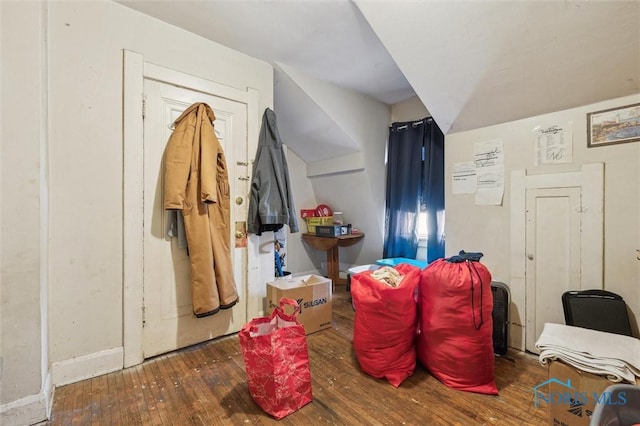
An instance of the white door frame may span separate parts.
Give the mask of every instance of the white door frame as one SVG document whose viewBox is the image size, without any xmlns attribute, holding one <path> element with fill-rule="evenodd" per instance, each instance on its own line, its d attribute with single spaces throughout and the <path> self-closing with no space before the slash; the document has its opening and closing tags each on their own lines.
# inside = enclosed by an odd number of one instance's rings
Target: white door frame
<svg viewBox="0 0 640 426">
<path fill-rule="evenodd" d="M 534 345 L 546 322 L 564 323 L 561 295 L 564 291 L 580 289 L 582 284 L 581 273 L 581 254 L 582 234 L 581 230 L 582 208 L 582 187 L 573 186 L 558 188 L 527 188 L 526 235 L 527 255 L 525 279 L 526 294 L 525 317 L 526 350 L 539 355 Z M 541 244 L 548 246 L 541 250 Z M 538 203 L 545 203 L 544 207 Z"/>
<path fill-rule="evenodd" d="M 259 94 L 256 89 L 248 88 L 244 91 L 208 80 L 144 61 L 143 54 L 124 50 L 123 103 L 123 276 L 123 325 L 124 367 L 143 363 L 142 325 L 144 269 L 143 260 L 144 189 L 143 166 L 144 162 L 143 129 L 143 98 L 145 77 L 195 90 L 199 87 L 207 87 L 210 93 L 247 105 L 247 136 L 249 141 L 257 140 L 259 131 Z M 254 256 L 248 256 L 247 265 L 250 280 L 254 279 L 253 274 L 259 274 L 258 258 Z M 249 254 L 252 250 L 252 242 L 249 238 Z M 242 303 L 248 304 L 248 295 Z M 248 175 L 252 172 L 249 166 Z"/>
<path fill-rule="evenodd" d="M 604 179 L 604 163 L 593 163 L 583 164 L 580 171 L 550 174 L 537 174 L 527 175 L 525 170 L 516 170 L 511 172 L 510 202 L 511 212 L 510 282 L 512 304 L 510 311 L 510 345 L 524 351 L 526 340 L 526 231 L 526 190 L 534 188 L 549 188 L 582 187 L 581 246 L 581 288 L 603 288 L 603 267 L 604 263 L 603 250 L 604 233 L 603 229 Z"/>
</svg>

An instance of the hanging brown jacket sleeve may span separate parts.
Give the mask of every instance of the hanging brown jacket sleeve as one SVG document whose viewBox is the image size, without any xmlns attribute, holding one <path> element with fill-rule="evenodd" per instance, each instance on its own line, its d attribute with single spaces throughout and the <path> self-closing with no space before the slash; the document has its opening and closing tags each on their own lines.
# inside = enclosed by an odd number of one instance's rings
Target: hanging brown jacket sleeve
<svg viewBox="0 0 640 426">
<path fill-rule="evenodd" d="M 183 209 L 187 207 L 185 203 L 185 195 L 191 167 L 194 133 L 195 135 L 195 114 L 189 115 L 186 110 L 174 123 L 175 128 L 167 144 L 165 155 L 164 208 L 168 210 L 173 209 Z"/>
<path fill-rule="evenodd" d="M 198 118 L 197 122 L 200 127 L 200 160 L 199 164 L 200 168 L 200 184 L 199 201 L 203 203 L 213 203 L 218 202 L 217 195 L 217 190 L 219 183 L 218 171 L 216 167 L 218 160 L 218 151 L 219 143 L 216 136 L 213 124 L 215 117 L 214 113 L 209 106 L 202 103 L 198 110 Z"/>
</svg>

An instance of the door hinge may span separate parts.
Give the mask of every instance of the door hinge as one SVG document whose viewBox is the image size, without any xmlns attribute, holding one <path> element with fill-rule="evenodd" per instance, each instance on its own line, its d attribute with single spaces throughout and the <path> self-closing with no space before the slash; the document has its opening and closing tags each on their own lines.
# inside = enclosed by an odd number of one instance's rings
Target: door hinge
<svg viewBox="0 0 640 426">
<path fill-rule="evenodd" d="M 142 101 L 142 115 L 143 121 L 146 117 L 146 99 L 144 95 L 143 94 Z"/>
<path fill-rule="evenodd" d="M 142 309 L 142 327 L 144 328 L 146 321 L 146 313 L 145 306 L 142 306 L 141 311 Z"/>
</svg>

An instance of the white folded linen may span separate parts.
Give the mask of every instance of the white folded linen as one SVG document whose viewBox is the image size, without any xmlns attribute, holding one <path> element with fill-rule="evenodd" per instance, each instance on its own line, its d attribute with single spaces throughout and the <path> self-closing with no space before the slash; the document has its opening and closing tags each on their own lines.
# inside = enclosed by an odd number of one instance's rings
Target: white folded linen
<svg viewBox="0 0 640 426">
<path fill-rule="evenodd" d="M 540 351 L 539 360 L 542 365 L 546 365 L 550 360 L 560 360 L 583 371 L 605 376 L 613 382 L 627 381 L 635 384 L 636 377 L 640 377 L 640 339 L 632 337 L 583 328 L 551 323 L 546 323 L 540 336 L 534 346 Z"/>
</svg>

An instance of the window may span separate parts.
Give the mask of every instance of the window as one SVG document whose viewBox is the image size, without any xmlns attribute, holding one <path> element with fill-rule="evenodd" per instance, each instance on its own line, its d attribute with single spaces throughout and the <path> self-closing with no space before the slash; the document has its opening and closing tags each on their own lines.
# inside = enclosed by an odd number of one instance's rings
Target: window
<svg viewBox="0 0 640 426">
<path fill-rule="evenodd" d="M 427 225 L 427 212 L 422 210 L 419 214 L 418 219 L 418 235 L 420 242 L 426 241 L 428 236 Z"/>
</svg>

